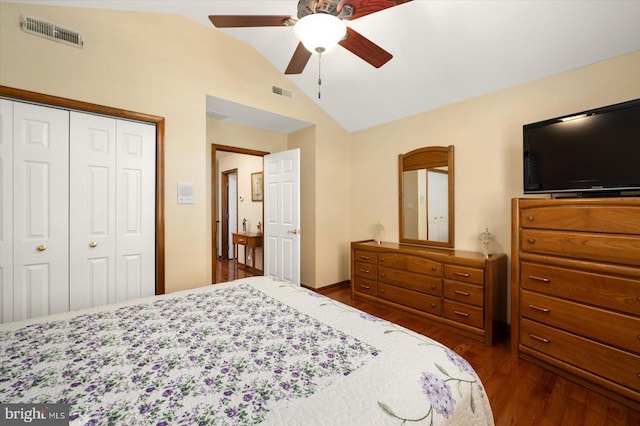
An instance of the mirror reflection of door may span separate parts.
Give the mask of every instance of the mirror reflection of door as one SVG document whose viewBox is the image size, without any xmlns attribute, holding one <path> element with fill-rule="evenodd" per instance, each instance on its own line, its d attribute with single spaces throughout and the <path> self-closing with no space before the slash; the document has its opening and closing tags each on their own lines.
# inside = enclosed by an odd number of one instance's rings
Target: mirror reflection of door
<svg viewBox="0 0 640 426">
<path fill-rule="evenodd" d="M 446 171 L 431 169 L 427 171 L 426 181 L 428 189 L 428 210 L 427 214 L 428 220 L 428 240 L 437 241 L 448 241 L 448 176 Z"/>
<path fill-rule="evenodd" d="M 405 238 L 445 242 L 449 240 L 448 203 L 448 171 L 444 168 L 420 169 L 412 170 L 403 172 L 403 207 L 404 234 Z"/>
</svg>

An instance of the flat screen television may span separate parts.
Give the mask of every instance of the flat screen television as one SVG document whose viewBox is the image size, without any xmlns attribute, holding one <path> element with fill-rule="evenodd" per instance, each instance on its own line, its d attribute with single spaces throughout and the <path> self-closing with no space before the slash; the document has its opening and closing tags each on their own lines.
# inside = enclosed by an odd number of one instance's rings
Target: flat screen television
<svg viewBox="0 0 640 426">
<path fill-rule="evenodd" d="M 640 190 L 640 99 L 524 125 L 523 129 L 524 193 L 576 193 L 575 196 L 614 196 Z"/>
</svg>

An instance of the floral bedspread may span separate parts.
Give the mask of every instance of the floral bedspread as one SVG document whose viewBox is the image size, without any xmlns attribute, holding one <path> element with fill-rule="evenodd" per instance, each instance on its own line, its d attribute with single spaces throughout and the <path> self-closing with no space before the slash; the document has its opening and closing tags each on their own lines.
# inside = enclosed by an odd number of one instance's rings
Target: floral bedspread
<svg viewBox="0 0 640 426">
<path fill-rule="evenodd" d="M 482 385 L 469 363 L 449 349 L 432 340 L 299 287 L 260 276 L 194 290 L 39 319 L 0 325 L 0 403 L 68 403 L 71 424 L 157 425 L 292 424 L 400 424 L 408 421 L 426 424 L 493 424 L 491 409 Z"/>
</svg>

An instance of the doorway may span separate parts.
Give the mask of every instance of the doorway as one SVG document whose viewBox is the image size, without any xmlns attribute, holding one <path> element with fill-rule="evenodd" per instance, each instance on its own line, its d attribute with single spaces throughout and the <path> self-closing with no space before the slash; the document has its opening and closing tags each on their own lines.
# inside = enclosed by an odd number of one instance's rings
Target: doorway
<svg viewBox="0 0 640 426">
<path fill-rule="evenodd" d="M 261 158 L 258 169 L 263 170 L 263 163 L 262 159 L 268 152 L 221 145 L 211 144 L 211 151 L 211 197 L 212 245 L 212 283 L 221 282 L 217 270 L 220 261 L 228 258 L 228 251 L 224 248 L 231 247 L 231 253 L 233 253 L 232 240 L 230 236 L 233 232 L 237 232 L 238 224 L 240 217 L 238 213 L 241 204 L 251 203 L 251 194 L 241 194 L 239 189 L 233 196 L 226 191 L 226 186 L 229 182 L 231 173 L 224 174 L 220 171 L 219 160 L 230 154 L 242 154 Z M 236 213 L 228 212 L 229 216 L 235 215 L 235 224 L 233 218 L 229 218 L 227 229 L 223 229 L 225 221 L 223 216 L 232 203 L 227 197 L 227 206 L 223 205 L 225 196 L 234 197 L 236 201 Z M 249 221 L 251 229 L 255 229 L 257 223 L 263 221 L 264 213 L 263 205 L 259 208 L 259 218 Z M 243 170 L 235 169 L 236 179 L 236 188 L 241 179 L 250 179 L 250 173 L 246 176 Z M 234 168 L 229 168 L 225 171 L 233 172 Z M 251 172 L 259 171 L 252 168 Z"/>
</svg>

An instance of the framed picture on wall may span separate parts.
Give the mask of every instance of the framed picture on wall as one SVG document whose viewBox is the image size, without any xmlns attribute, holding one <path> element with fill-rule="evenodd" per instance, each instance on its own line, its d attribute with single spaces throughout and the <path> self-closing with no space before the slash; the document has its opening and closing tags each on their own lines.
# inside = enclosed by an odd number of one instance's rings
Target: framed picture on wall
<svg viewBox="0 0 640 426">
<path fill-rule="evenodd" d="M 257 172 L 251 174 L 251 187 L 252 201 L 263 201 L 263 172 Z"/>
</svg>

